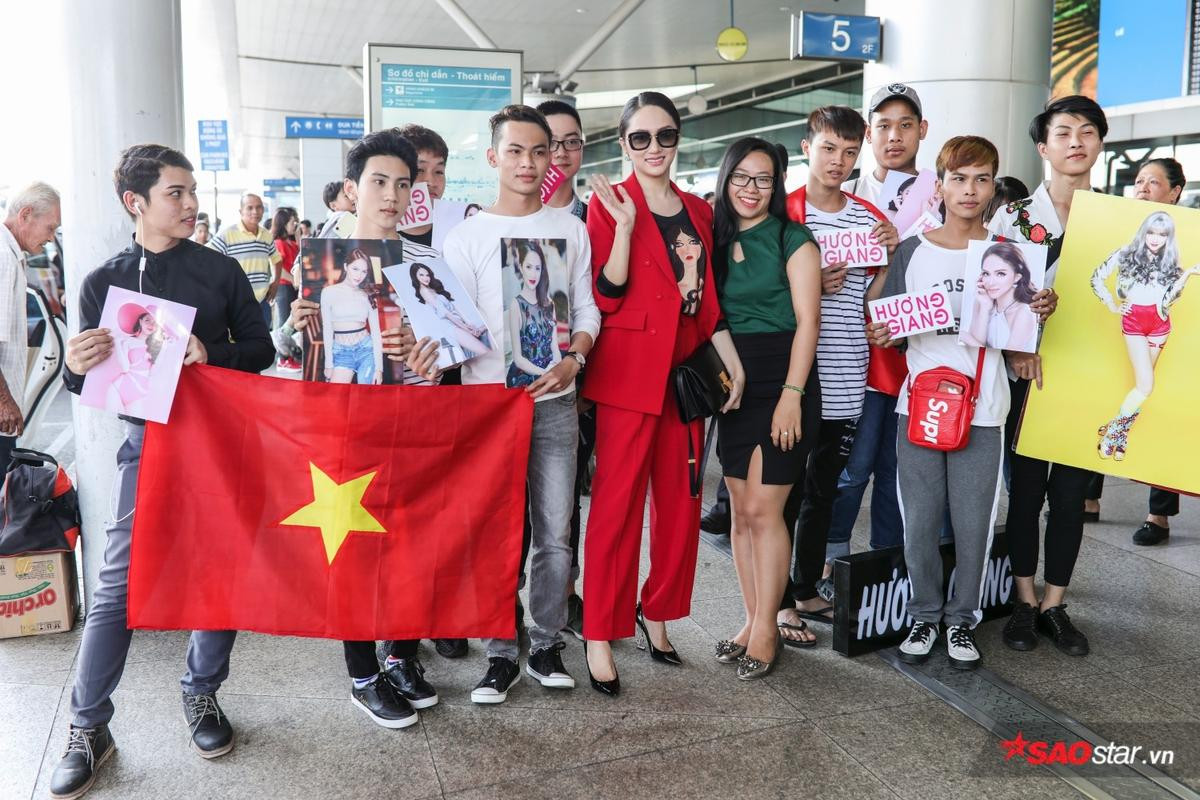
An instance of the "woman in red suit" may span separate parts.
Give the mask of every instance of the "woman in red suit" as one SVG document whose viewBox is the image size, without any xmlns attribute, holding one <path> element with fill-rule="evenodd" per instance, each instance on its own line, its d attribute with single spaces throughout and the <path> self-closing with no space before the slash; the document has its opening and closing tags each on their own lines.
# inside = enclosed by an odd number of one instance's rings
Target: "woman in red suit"
<svg viewBox="0 0 1200 800">
<path fill-rule="evenodd" d="M 598 691 L 615 696 L 620 686 L 609 642 L 634 635 L 635 618 L 653 658 L 663 663 L 681 664 L 666 635 L 665 621 L 688 616 L 697 555 L 700 497 L 692 496 L 689 480 L 689 436 L 693 453 L 701 453 L 703 423 L 682 424 L 668 373 L 711 338 L 735 382 L 727 408 L 737 407 L 744 380 L 728 329 L 716 332 L 721 315 L 711 273 L 712 210 L 703 199 L 679 190 L 668 177 L 679 139 L 680 118 L 671 100 L 658 92 L 644 92 L 626 102 L 619 125 L 621 147 L 633 166 L 633 176 L 615 186 L 596 176 L 587 221 L 592 247 L 595 300 L 603 315 L 601 334 L 589 358 L 584 397 L 596 403 L 596 467 L 585 543 L 584 632 L 591 683 Z M 636 600 L 643 513 L 648 484 L 651 492 L 650 572 Z"/>
</svg>

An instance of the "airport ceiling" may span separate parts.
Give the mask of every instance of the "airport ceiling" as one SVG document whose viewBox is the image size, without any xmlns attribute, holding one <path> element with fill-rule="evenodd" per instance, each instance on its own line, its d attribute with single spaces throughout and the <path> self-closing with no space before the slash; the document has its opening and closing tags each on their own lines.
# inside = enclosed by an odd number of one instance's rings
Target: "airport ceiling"
<svg viewBox="0 0 1200 800">
<path fill-rule="evenodd" d="M 298 142 L 284 138 L 284 115 L 362 116 L 363 108 L 361 81 L 362 53 L 364 43 L 475 47 L 474 42 L 435 0 L 229 0 L 218 2 L 216 6 L 232 4 L 236 26 L 236 42 L 229 41 L 228 18 L 211 17 L 203 25 L 215 25 L 226 38 L 223 68 L 213 68 L 214 78 L 232 84 L 227 98 L 244 166 L 267 175 L 299 174 Z M 862 13 L 863 0 L 733 0 L 733 22 L 747 33 L 750 47 L 741 62 L 723 63 L 714 49 L 718 33 L 730 23 L 731 4 L 725 0 L 645 0 L 570 79 L 578 83 L 577 93 L 611 90 L 632 93 L 639 89 L 693 84 L 693 64 L 700 84 L 714 84 L 701 93 L 710 99 L 822 66 L 820 62 L 789 61 L 789 15 L 802 10 Z M 458 5 L 501 49 L 523 50 L 525 75 L 556 71 L 621 4 L 622 0 L 458 0 Z M 616 107 L 583 112 L 585 129 L 598 130 L 616 122 Z M 210 51 L 199 55 L 205 65 L 221 59 Z"/>
</svg>

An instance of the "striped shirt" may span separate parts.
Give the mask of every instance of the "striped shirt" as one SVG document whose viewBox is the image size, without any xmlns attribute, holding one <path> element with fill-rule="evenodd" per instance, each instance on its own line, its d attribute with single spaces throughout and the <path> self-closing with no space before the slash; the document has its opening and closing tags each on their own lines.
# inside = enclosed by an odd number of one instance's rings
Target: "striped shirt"
<svg viewBox="0 0 1200 800">
<path fill-rule="evenodd" d="M 274 267 L 281 262 L 281 258 L 275 247 L 272 235 L 261 225 L 253 235 L 246 229 L 240 220 L 236 225 L 225 229 L 209 242 L 209 246 L 221 253 L 237 260 L 249 279 L 257 301 L 263 301 L 274 278 Z"/>
<path fill-rule="evenodd" d="M 831 420 L 854 419 L 861 415 L 864 404 L 869 351 L 865 333 L 864 298 L 870 279 L 865 268 L 848 269 L 842 289 L 834 294 L 823 294 L 821 300 L 821 321 L 816 355 L 821 389 L 822 418 Z M 841 211 L 834 213 L 824 212 L 807 202 L 804 222 L 812 232 L 875 225 L 877 218 L 861 204 L 847 198 L 846 204 Z"/>
</svg>

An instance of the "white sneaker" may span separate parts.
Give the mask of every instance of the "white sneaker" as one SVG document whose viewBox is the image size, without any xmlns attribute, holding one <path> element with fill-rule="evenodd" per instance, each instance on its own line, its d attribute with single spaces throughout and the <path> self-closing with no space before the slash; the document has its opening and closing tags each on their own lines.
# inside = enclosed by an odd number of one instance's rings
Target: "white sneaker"
<svg viewBox="0 0 1200 800">
<path fill-rule="evenodd" d="M 905 640 L 899 647 L 899 656 L 902 661 L 915 664 L 922 663 L 927 659 L 938 636 L 938 628 L 936 624 L 916 621 Z"/>
<path fill-rule="evenodd" d="M 956 668 L 966 670 L 976 669 L 981 659 L 981 655 L 975 643 L 973 629 L 963 626 L 949 626 L 947 630 L 947 651 L 951 664 Z"/>
</svg>

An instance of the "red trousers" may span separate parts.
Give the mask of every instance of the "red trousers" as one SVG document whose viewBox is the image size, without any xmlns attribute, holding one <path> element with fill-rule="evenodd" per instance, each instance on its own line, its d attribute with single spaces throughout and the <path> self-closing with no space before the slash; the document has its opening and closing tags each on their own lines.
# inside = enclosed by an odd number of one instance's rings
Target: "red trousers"
<svg viewBox="0 0 1200 800">
<path fill-rule="evenodd" d="M 599 403 L 596 408 L 596 470 L 593 478 L 590 510 L 586 529 L 584 559 L 584 639 L 606 641 L 634 636 L 644 505 L 650 485 L 650 570 L 641 592 L 642 613 L 650 620 L 665 621 L 689 616 L 699 537 L 701 498 L 689 495 L 688 435 L 699 460 L 703 443 L 703 425 L 700 420 L 685 426 L 680 420 L 673 390 L 669 386 L 662 413 L 654 416 Z M 682 318 L 672 363 L 676 365 L 688 357 L 702 341 L 692 318 Z"/>
</svg>

